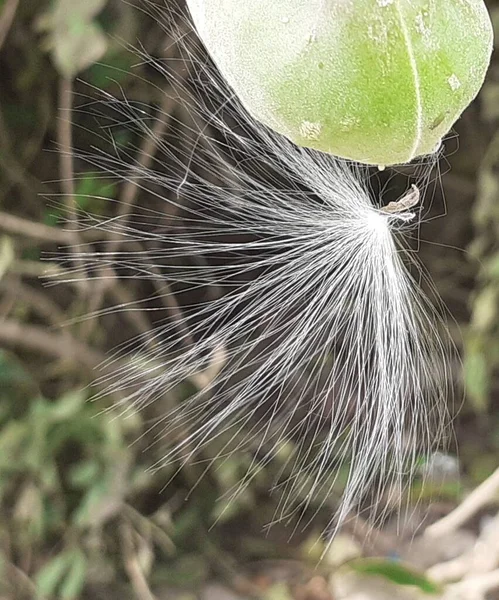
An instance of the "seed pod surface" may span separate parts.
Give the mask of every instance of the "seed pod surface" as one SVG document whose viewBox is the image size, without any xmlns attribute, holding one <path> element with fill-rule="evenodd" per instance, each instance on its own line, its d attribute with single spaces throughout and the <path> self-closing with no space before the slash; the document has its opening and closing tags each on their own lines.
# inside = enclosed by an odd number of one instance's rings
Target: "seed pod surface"
<svg viewBox="0 0 499 600">
<path fill-rule="evenodd" d="M 221 72 L 252 116 L 296 143 L 364 163 L 385 165 L 409 162 L 415 157 L 431 153 L 481 88 L 490 59 L 493 37 L 491 22 L 483 0 L 186 0 L 199 35 Z"/>
</svg>

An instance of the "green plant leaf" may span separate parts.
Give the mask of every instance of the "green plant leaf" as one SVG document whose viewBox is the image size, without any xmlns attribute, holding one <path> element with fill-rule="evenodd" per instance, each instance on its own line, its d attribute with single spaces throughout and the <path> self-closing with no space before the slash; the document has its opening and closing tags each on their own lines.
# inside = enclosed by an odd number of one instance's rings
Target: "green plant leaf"
<svg viewBox="0 0 499 600">
<path fill-rule="evenodd" d="M 75 550 L 73 554 L 72 563 L 66 576 L 60 588 L 60 596 L 61 600 L 74 600 L 79 597 L 84 587 L 88 565 L 87 559 L 84 553 L 80 550 Z"/>
<path fill-rule="evenodd" d="M 80 177 L 75 190 L 75 195 L 78 206 L 84 210 L 97 214 L 102 214 L 106 199 L 112 198 L 116 196 L 116 184 L 107 180 L 103 180 L 99 177 L 96 177 L 94 173 L 83 173 Z"/>
<path fill-rule="evenodd" d="M 116 83 L 122 85 L 130 75 L 130 70 L 136 61 L 136 57 L 133 53 L 124 52 L 121 48 L 119 52 L 113 50 L 107 53 L 101 62 L 90 67 L 88 74 L 88 79 L 91 84 L 100 90 L 105 90 Z"/>
<path fill-rule="evenodd" d="M 490 285 L 483 288 L 478 294 L 474 302 L 473 310 L 472 325 L 473 329 L 478 332 L 486 332 L 492 329 L 497 322 L 497 319 L 499 315 L 499 288 Z"/>
<path fill-rule="evenodd" d="M 80 505 L 74 515 L 73 520 L 74 524 L 82 529 L 95 523 L 94 512 L 101 502 L 105 500 L 109 494 L 109 488 L 105 481 L 97 481 L 88 491 L 83 498 Z"/>
<path fill-rule="evenodd" d="M 59 31 L 54 34 L 54 41 L 53 56 L 54 62 L 59 72 L 68 79 L 72 79 L 80 72 L 84 70 L 96 62 L 102 57 L 106 50 L 107 44 L 107 39 L 99 26 L 93 23 L 80 23 L 65 31 Z"/>
<path fill-rule="evenodd" d="M 70 472 L 69 479 L 72 485 L 77 488 L 86 488 L 90 486 L 92 482 L 96 480 L 100 472 L 100 468 L 99 463 L 95 460 L 86 460 L 80 463 L 79 463 L 72 468 Z"/>
<path fill-rule="evenodd" d="M 441 591 L 440 586 L 428 579 L 424 574 L 395 561 L 382 559 L 357 559 L 347 564 L 354 570 L 359 573 L 380 576 L 396 584 L 406 586 L 414 586 L 428 594 L 436 594 Z"/>
<path fill-rule="evenodd" d="M 292 600 L 292 596 L 288 587 L 285 583 L 278 583 L 273 585 L 267 590 L 265 592 L 263 596 L 263 600 Z"/>
<path fill-rule="evenodd" d="M 54 594 L 66 573 L 71 566 L 73 559 L 72 552 L 62 552 L 42 567 L 38 572 L 35 579 L 35 583 L 38 594 L 42 597 L 51 596 Z"/>
<path fill-rule="evenodd" d="M 107 0 L 88 0 L 84 2 L 80 0 L 56 0 L 51 10 L 44 14 L 38 22 L 38 29 L 47 32 L 46 49 L 51 52 L 54 63 L 60 74 L 69 79 L 73 79 L 78 73 L 88 68 L 100 59 L 105 54 L 108 44 L 107 38 L 99 25 L 92 20 L 104 7 Z"/>
<path fill-rule="evenodd" d="M 48 417 L 50 422 L 53 423 L 63 422 L 69 420 L 81 411 L 87 399 L 87 393 L 83 390 L 77 390 L 68 393 L 61 397 L 55 402 L 51 403 Z"/>
<path fill-rule="evenodd" d="M 106 4 L 107 0 L 86 0 L 83 2 L 80 0 L 56 0 L 53 7 L 51 20 L 52 19 L 54 23 L 61 25 L 61 26 L 71 20 L 91 21 L 93 19 L 102 11 Z"/>
</svg>

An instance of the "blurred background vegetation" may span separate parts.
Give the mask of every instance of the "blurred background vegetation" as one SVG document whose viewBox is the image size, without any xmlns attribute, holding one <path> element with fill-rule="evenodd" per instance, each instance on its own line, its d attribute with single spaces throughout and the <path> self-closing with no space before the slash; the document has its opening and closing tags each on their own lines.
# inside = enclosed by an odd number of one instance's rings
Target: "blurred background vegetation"
<svg viewBox="0 0 499 600">
<path fill-rule="evenodd" d="M 97 390 L 98 365 L 119 341 L 151 327 L 150 316 L 141 312 L 79 319 L 101 308 L 128 302 L 138 293 L 136 282 L 116 279 L 105 287 L 98 281 L 49 285 L 40 276 L 64 270 L 64 265 L 42 260 L 77 239 L 63 226 L 68 209 L 113 216 L 120 207 L 105 199 L 120 198 L 140 206 L 152 200 L 132 185 L 94 174 L 70 149 L 88 150 L 97 142 L 98 125 L 83 107 L 99 89 L 183 116 L 178 103 L 163 104 L 168 82 L 139 62 L 126 45 L 142 44 L 152 56 L 163 57 L 169 36 L 138 0 L 0 0 L 0 599 L 46 598 L 227 600 L 248 597 L 272 600 L 328 600 L 352 595 L 331 585 L 329 580 L 346 560 L 352 571 L 372 573 L 394 583 L 385 597 L 405 598 L 409 591 L 442 593 L 423 573 L 443 556 L 428 558 L 428 547 L 411 544 L 422 521 L 444 515 L 499 466 L 499 60 L 495 57 L 482 93 L 458 123 L 449 141 L 433 189 L 433 217 L 422 229 L 420 254 L 455 322 L 452 327 L 463 362 L 454 368 L 458 389 L 466 389 L 464 404 L 455 408 L 455 444 L 434 468 L 449 475 L 433 486 L 431 476 L 423 492 L 414 484 L 419 501 L 399 538 L 394 523 L 368 536 L 361 521 L 343 534 L 318 566 L 324 546 L 320 539 L 332 507 L 324 506 L 310 528 L 291 537 L 286 527 L 263 528 L 272 517 L 276 502 L 267 492 L 280 465 L 270 465 L 229 508 L 219 498 L 238 481 L 252 457 L 241 452 L 198 481 L 203 469 L 199 464 L 187 465 L 165 489 L 175 469 L 150 472 L 161 451 L 148 436 L 148 415 L 135 414 L 125 417 L 112 413 L 113 397 L 103 397 L 96 404 L 87 401 Z M 153 151 L 124 128 L 122 142 L 137 146 L 137 161 Z M 467 531 L 475 542 L 483 526 L 478 518 Z M 487 1 L 499 32 L 499 2 Z M 464 543 L 453 538 L 446 546 Z M 91 231 L 83 241 L 92 244 Z"/>
</svg>

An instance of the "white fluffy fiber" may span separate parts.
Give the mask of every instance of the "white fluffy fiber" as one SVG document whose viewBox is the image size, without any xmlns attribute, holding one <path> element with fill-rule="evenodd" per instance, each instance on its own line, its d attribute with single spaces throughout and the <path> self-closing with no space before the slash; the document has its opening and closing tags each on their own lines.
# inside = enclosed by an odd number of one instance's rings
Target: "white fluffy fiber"
<svg viewBox="0 0 499 600">
<path fill-rule="evenodd" d="M 349 464 L 349 472 L 337 513 L 331 515 L 332 530 L 364 500 L 366 492 L 401 489 L 417 461 L 438 445 L 446 417 L 448 341 L 439 315 L 410 272 L 422 275 L 413 252 L 405 249 L 404 234 L 418 231 L 419 207 L 411 214 L 381 211 L 382 200 L 371 198 L 369 171 L 326 155 L 299 147 L 252 121 L 199 50 L 178 35 L 183 64 L 155 62 L 171 83 L 170 92 L 192 119 L 187 137 L 154 140 L 166 161 L 149 170 L 133 163 L 133 152 L 116 147 L 115 153 L 84 157 L 97 168 L 148 189 L 165 203 L 164 214 L 150 212 L 147 227 L 134 221 L 134 215 L 105 221 L 89 216 L 87 225 L 110 232 L 120 239 L 120 249 L 76 255 L 88 272 L 108 266 L 127 271 L 129 277 L 168 284 L 165 297 L 178 287 L 199 299 L 194 305 L 184 306 L 147 336 L 118 349 L 115 375 L 105 379 L 108 392 L 124 392 L 123 410 L 140 409 L 189 380 L 197 388 L 190 397 L 164 414 L 154 428 L 168 450 L 158 467 L 175 460 L 184 463 L 217 446 L 209 461 L 217 464 L 233 452 L 249 450 L 253 458 L 244 477 L 228 496 L 237 495 L 284 447 L 289 454 L 275 489 L 282 495 L 274 519 L 284 519 L 305 508 L 315 497 L 325 498 L 336 489 L 339 465 Z M 114 109 L 115 120 L 147 136 L 152 135 L 151 120 L 129 102 L 106 96 L 107 110 Z M 155 243 L 155 250 L 147 253 L 136 249 L 135 240 Z M 118 307 L 114 310 L 140 310 L 141 304 Z M 183 67 L 190 69 L 189 87 L 185 83 Z M 151 57 L 141 54 L 140 59 L 153 65 Z M 159 113 L 154 119 L 171 118 Z"/>
</svg>

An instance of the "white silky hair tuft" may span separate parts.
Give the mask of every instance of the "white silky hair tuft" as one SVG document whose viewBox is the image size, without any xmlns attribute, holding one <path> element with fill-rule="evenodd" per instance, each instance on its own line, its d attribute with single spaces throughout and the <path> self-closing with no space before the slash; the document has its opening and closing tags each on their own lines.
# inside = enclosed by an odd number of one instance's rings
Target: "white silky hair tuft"
<svg viewBox="0 0 499 600">
<path fill-rule="evenodd" d="M 139 50 L 140 62 L 163 73 L 169 86 L 163 93 L 177 102 L 179 112 L 151 114 L 151 108 L 103 93 L 108 136 L 113 139 L 113 151 L 79 155 L 102 174 L 136 186 L 165 206 L 163 210 L 127 207 L 112 218 L 80 217 L 80 226 L 101 230 L 105 245 L 73 248 L 65 273 L 76 279 L 83 264 L 84 276 L 107 277 L 110 270 L 132 280 L 152 283 L 168 312 L 168 318 L 116 350 L 101 379 L 102 394 L 120 394 L 123 412 L 142 409 L 189 381 L 195 390 L 153 423 L 154 437 L 169 445 L 157 469 L 171 462 L 181 466 L 218 441 L 217 449 L 207 462 L 216 466 L 234 452 L 250 451 L 252 458 L 238 485 L 226 493 L 229 500 L 244 490 L 264 466 L 285 450 L 286 456 L 274 488 L 280 495 L 273 521 L 313 518 L 313 512 L 339 487 L 342 491 L 337 510 L 331 513 L 330 534 L 370 496 L 376 498 L 387 488 L 396 497 L 419 461 L 442 444 L 447 419 L 450 344 L 440 310 L 423 292 L 419 282 L 427 279 L 404 237 L 418 232 L 423 208 L 413 202 L 391 203 L 389 211 L 371 199 L 371 171 L 313 150 L 300 148 L 254 121 L 244 110 L 192 38 L 174 27 L 179 18 L 152 4 L 149 12 L 166 20 L 165 31 L 174 40 L 177 56 L 158 61 Z M 136 135 L 153 141 L 154 155 L 135 163 L 136 149 L 115 144 L 113 135 L 125 123 Z M 141 310 L 149 298 L 96 312 Z M 424 191 L 432 166 L 420 164 L 417 185 Z M 163 121 L 165 130 L 177 129 L 158 138 L 155 126 Z M 339 482 L 340 465 L 349 465 L 346 481 Z M 82 110 L 101 111 L 92 102 Z"/>
</svg>

